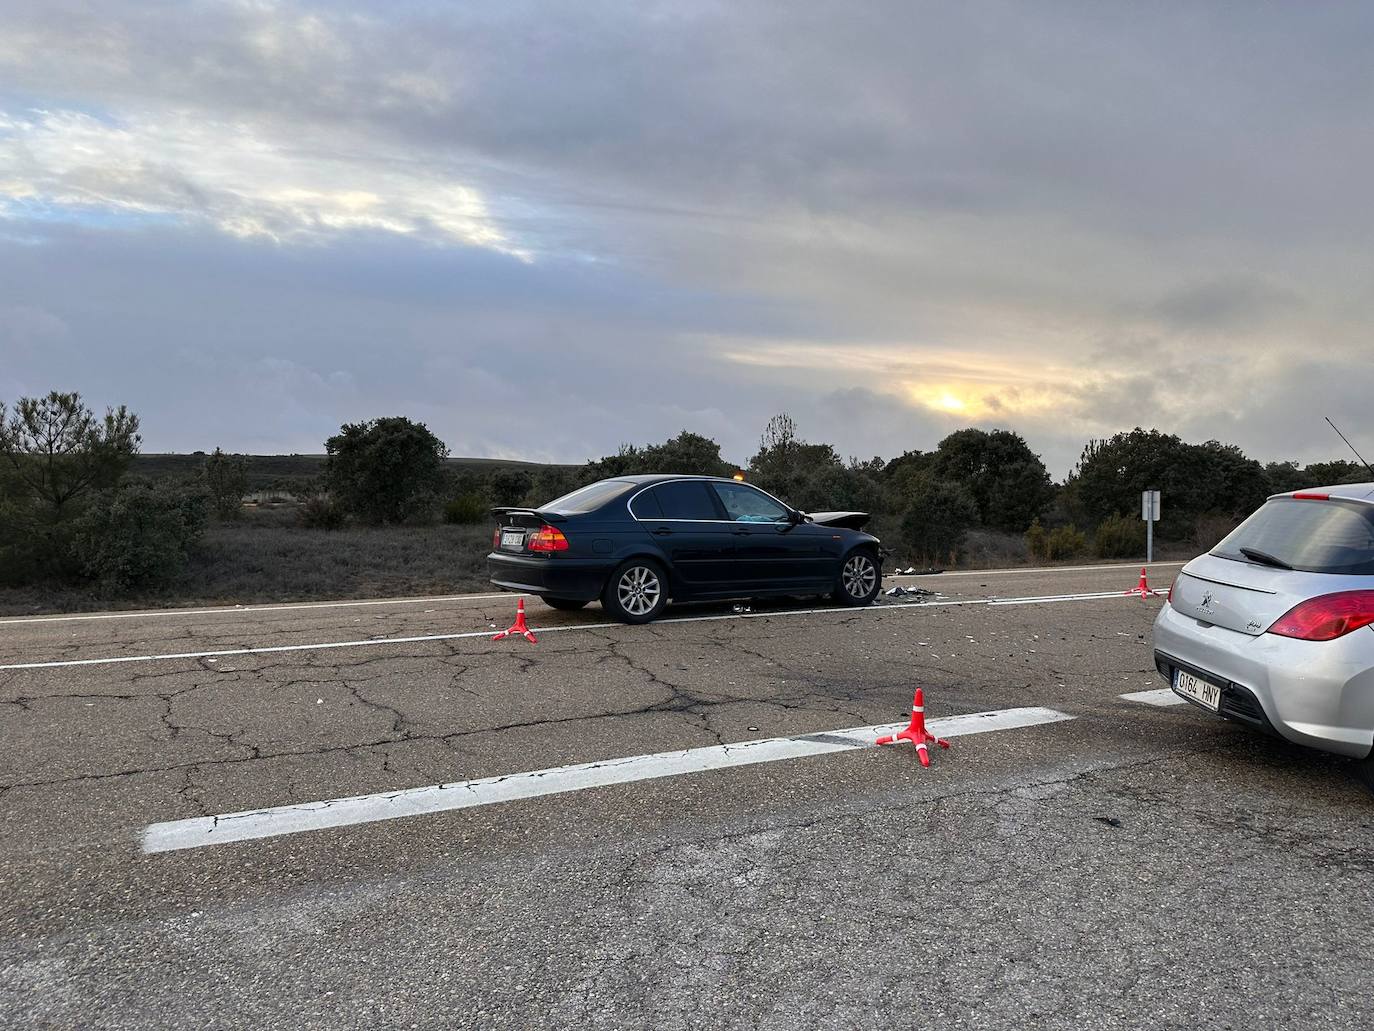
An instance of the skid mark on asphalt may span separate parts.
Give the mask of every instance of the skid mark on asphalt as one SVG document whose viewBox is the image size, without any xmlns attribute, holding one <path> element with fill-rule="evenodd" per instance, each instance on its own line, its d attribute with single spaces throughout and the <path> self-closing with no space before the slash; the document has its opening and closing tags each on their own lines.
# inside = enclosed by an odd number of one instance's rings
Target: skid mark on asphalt
<svg viewBox="0 0 1374 1031">
<path fill-rule="evenodd" d="M 1164 707 L 1187 704 L 1186 700 L 1178 695 L 1169 688 L 1132 692 L 1118 695 L 1124 700 L 1160 707 Z"/>
<path fill-rule="evenodd" d="M 1142 600 L 1139 595 L 1113 591 L 1005 599 L 991 598 L 876 605 L 863 608 L 834 608 L 776 610 L 704 616 L 668 617 L 657 621 L 651 626 L 660 627 L 680 623 L 696 623 L 825 615 L 850 620 L 877 613 L 967 607 L 993 607 L 1136 599 Z M 484 638 L 492 637 L 491 629 L 470 632 L 396 637 L 383 637 L 349 641 L 237 648 L 187 652 L 38 661 L 0 665 L 0 671 L 60 668 L 191 659 L 216 659 L 222 657 L 311 651 Z M 531 628 L 538 634 L 628 628 L 619 621 Z"/>
<path fill-rule="evenodd" d="M 141 832 L 144 853 L 166 852 L 348 826 L 501 803 L 592 788 L 875 747 L 876 737 L 902 731 L 906 723 L 849 728 L 620 758 L 452 783 L 152 824 Z M 1025 707 L 949 717 L 929 721 L 930 733 L 949 738 L 1072 720 L 1073 716 L 1045 707 Z"/>
</svg>

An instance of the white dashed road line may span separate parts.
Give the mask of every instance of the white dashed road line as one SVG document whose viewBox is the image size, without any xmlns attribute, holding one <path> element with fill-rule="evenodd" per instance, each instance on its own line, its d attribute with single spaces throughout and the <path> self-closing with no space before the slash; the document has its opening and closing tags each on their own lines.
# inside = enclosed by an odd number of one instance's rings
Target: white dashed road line
<svg viewBox="0 0 1374 1031">
<path fill-rule="evenodd" d="M 144 655 L 101 657 L 0 664 L 0 671 L 77 667 L 144 662 L 300 652 L 480 638 L 493 636 L 490 629 L 479 631 L 305 644 L 267 646 Z M 704 616 L 671 617 L 658 620 L 655 626 L 683 623 L 782 618 L 814 615 L 851 616 L 904 610 L 988 606 L 1004 606 L 1112 600 L 1142 599 L 1137 595 L 1110 592 L 1095 594 L 1078 594 L 1008 599 L 972 599 L 877 605 L 863 608 L 828 608 L 784 610 Z M 572 624 L 532 629 L 538 634 L 584 631 L 626 627 L 618 621 L 586 624 Z"/>
<path fill-rule="evenodd" d="M 1187 704 L 1187 701 L 1168 688 L 1127 693 L 1119 695 L 1120 699 L 1160 707 L 1164 707 Z"/>
<path fill-rule="evenodd" d="M 1007 575 L 1071 573 L 1076 572 L 1094 572 L 1120 570 L 1139 570 L 1143 566 L 1149 570 L 1179 567 L 1186 565 L 1186 560 L 1165 562 L 1082 565 L 1072 566 L 1051 566 L 1041 567 L 1033 566 L 977 570 L 963 570 L 947 571 L 939 573 L 885 574 L 884 578 L 901 578 L 918 579 L 922 578 L 983 577 Z"/>
<path fill-rule="evenodd" d="M 147 618 L 224 614 L 249 614 L 270 612 L 359 607 L 393 606 L 460 601 L 488 600 L 520 597 L 512 592 L 384 599 L 297 603 L 160 610 L 144 610 L 127 612 L 56 615 L 0 619 L 0 627 L 8 625 Z"/>
<path fill-rule="evenodd" d="M 1013 605 L 1047 604 L 1071 601 L 1100 600 L 1130 596 L 1140 598 L 1141 594 L 1137 591 L 1111 591 L 1053 596 L 1038 596 L 988 599 L 986 603 L 992 606 Z M 1167 589 L 1157 589 L 1147 592 L 1153 596 L 1167 596 Z"/>
<path fill-rule="evenodd" d="M 362 824 L 512 801 L 606 786 L 875 747 L 876 737 L 906 728 L 903 724 L 856 727 L 789 737 L 775 738 L 612 759 L 467 781 L 153 824 L 141 831 L 143 852 L 158 853 Z M 1044 707 L 1025 707 L 930 720 L 929 732 L 949 738 L 1071 720 L 1072 716 Z"/>
<path fill-rule="evenodd" d="M 239 614 L 353 607 L 392 606 L 500 599 L 516 597 L 510 592 L 359 600 L 352 600 L 149 610 L 110 613 L 60 614 L 0 619 L 0 626 L 41 623 L 175 617 L 220 614 Z M 937 574 L 886 574 L 885 579 L 899 578 L 989 576 L 1042 573 L 1047 574 L 1134 569 L 1141 568 L 1136 563 L 1123 564 L 1003 568 L 999 569 L 950 571 Z M 1150 568 L 1166 568 L 1180 566 L 1185 562 L 1150 563 Z"/>
</svg>

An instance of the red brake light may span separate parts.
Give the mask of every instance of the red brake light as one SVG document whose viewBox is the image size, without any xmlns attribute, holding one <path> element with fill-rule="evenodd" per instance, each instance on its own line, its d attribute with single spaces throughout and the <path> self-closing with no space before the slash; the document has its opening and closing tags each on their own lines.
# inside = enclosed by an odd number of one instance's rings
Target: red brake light
<svg viewBox="0 0 1374 1031">
<path fill-rule="evenodd" d="M 549 525 L 545 524 L 529 538 L 527 545 L 530 551 L 546 552 L 565 551 L 569 549 L 569 543 L 562 531 Z"/>
<path fill-rule="evenodd" d="M 501 529 L 499 525 L 494 529 L 492 543 L 493 550 L 499 550 Z"/>
<path fill-rule="evenodd" d="M 1308 492 L 1296 492 L 1291 495 L 1292 499 L 1328 501 L 1330 499 L 1330 495 L 1326 493 Z"/>
<path fill-rule="evenodd" d="M 1176 577 L 1170 584 L 1166 597 L 1166 604 L 1172 604 L 1172 595 L 1177 579 Z"/>
<path fill-rule="evenodd" d="M 1374 624 L 1374 590 L 1356 590 L 1330 594 L 1304 601 L 1293 608 L 1271 626 L 1268 632 L 1280 636 L 1311 641 L 1327 641 L 1336 639 L 1361 628 Z"/>
</svg>

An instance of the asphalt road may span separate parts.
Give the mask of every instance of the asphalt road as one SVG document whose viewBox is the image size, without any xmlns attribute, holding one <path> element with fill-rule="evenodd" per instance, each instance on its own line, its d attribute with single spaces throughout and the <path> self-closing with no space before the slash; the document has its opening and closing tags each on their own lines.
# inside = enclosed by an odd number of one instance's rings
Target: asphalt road
<svg viewBox="0 0 1374 1031">
<path fill-rule="evenodd" d="M 0 622 L 0 903 L 0 1025 L 49 1027 L 887 1027 L 1368 1027 L 1373 1023 L 1374 804 L 1342 762 L 1227 725 L 1188 705 L 1153 706 L 1119 697 L 1166 686 L 1153 670 L 1147 635 L 1161 598 L 1077 597 L 1132 587 L 1135 569 L 960 574 L 900 581 L 942 593 L 856 612 L 806 604 L 688 609 L 649 627 L 608 626 L 597 606 L 568 614 L 529 604 L 540 643 L 488 640 L 514 614 L 510 596 Z M 857 748 L 389 819 L 145 853 L 149 825 L 372 794 L 383 812 L 406 789 L 668 753 L 738 754 L 720 746 L 904 721 L 914 686 L 924 687 L 929 718 L 1046 706 L 1071 719 L 956 738 L 923 770 L 910 749 Z M 551 791 L 566 771 L 522 779 Z M 1156 566 L 1150 580 L 1162 588 L 1176 567 Z"/>
</svg>

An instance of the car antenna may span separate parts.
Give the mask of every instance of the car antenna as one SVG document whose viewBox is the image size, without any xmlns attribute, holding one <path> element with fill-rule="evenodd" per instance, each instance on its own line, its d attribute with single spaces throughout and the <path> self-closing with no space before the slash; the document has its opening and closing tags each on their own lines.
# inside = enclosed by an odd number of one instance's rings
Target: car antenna
<svg viewBox="0 0 1374 1031">
<path fill-rule="evenodd" d="M 1374 468 L 1355 448 L 1329 417 L 1324 417 L 1328 423 L 1347 445 L 1360 461 L 1368 469 L 1372 476 L 1374 476 Z"/>
</svg>

